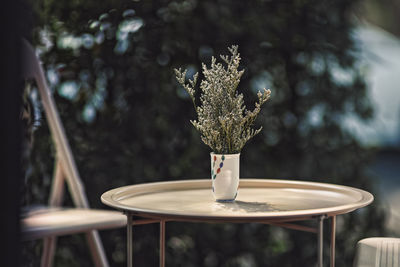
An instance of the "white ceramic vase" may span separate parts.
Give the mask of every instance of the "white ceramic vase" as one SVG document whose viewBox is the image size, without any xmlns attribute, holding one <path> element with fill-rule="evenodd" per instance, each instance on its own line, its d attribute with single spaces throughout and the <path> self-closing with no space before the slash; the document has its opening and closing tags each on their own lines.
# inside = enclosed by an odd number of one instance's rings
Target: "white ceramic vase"
<svg viewBox="0 0 400 267">
<path fill-rule="evenodd" d="M 234 201 L 236 197 L 238 192 L 239 180 L 240 175 L 239 173 L 240 157 L 240 153 L 234 154 L 216 154 L 212 152 L 210 155 L 211 157 L 211 169 L 212 189 L 213 195 L 216 201 L 221 202 L 230 202 Z"/>
</svg>

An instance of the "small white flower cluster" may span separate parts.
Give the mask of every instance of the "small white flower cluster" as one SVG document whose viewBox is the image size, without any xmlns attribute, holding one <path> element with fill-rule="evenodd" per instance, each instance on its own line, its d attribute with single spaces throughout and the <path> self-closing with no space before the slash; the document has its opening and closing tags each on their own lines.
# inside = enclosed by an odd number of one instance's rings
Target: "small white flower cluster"
<svg viewBox="0 0 400 267">
<path fill-rule="evenodd" d="M 205 79 L 201 81 L 200 88 L 202 92 L 200 99 L 201 105 L 196 107 L 195 94 L 195 88 L 197 81 L 198 73 L 194 74 L 193 81 L 189 79 L 189 83 L 184 82 L 187 70 L 175 69 L 176 78 L 188 93 L 192 100 L 198 116 L 198 120 L 190 121 L 201 134 L 202 141 L 211 148 L 214 153 L 221 154 L 230 154 L 239 153 L 248 140 L 249 140 L 261 131 L 262 127 L 256 130 L 251 127 L 260 111 L 262 106 L 270 97 L 271 91 L 265 89 L 257 94 L 258 98 L 253 111 L 246 110 L 242 94 L 238 94 L 237 88 L 244 70 L 238 71 L 240 60 L 240 55 L 238 52 L 238 46 L 233 46 L 228 49 L 232 55 L 230 57 L 221 55 L 221 59 L 227 64 L 225 68 L 221 63 L 216 63 L 216 58 L 212 57 L 211 68 L 208 70 L 206 65 L 202 63 L 203 74 Z"/>
</svg>

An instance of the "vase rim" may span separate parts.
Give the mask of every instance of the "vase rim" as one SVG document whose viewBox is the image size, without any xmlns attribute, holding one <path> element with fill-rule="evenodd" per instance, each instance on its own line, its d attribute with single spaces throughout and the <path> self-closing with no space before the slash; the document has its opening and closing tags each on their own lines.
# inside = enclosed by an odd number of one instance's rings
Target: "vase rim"
<svg viewBox="0 0 400 267">
<path fill-rule="evenodd" d="M 223 153 L 223 154 L 216 153 L 212 152 L 210 152 L 211 157 L 213 155 L 220 156 L 224 155 L 226 157 L 233 157 L 241 155 L 239 154 L 241 153 L 226 154 Z"/>
</svg>

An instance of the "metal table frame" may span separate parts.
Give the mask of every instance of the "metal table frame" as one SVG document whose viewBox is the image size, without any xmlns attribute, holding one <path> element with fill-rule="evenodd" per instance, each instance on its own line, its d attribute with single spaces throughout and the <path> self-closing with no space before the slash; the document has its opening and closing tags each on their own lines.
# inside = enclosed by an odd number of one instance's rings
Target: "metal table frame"
<svg viewBox="0 0 400 267">
<path fill-rule="evenodd" d="M 165 244 L 166 222 L 190 222 L 213 223 L 256 223 L 273 225 L 285 228 L 308 232 L 317 234 L 317 242 L 318 246 L 317 257 L 317 267 L 323 267 L 324 220 L 330 220 L 330 266 L 335 267 L 335 248 L 336 226 L 336 216 L 350 212 L 370 204 L 373 200 L 373 196 L 368 192 L 355 188 L 338 185 L 301 181 L 258 179 L 241 179 L 241 186 L 252 188 L 255 185 L 263 185 L 267 188 L 297 188 L 307 190 L 327 190 L 327 192 L 342 193 L 349 198 L 350 202 L 343 201 L 337 206 L 329 206 L 308 210 L 268 213 L 258 216 L 232 216 L 228 214 L 223 216 L 203 215 L 198 215 L 190 209 L 188 214 L 171 211 L 154 210 L 152 207 L 142 208 L 127 203 L 123 204 L 124 200 L 146 195 L 159 192 L 178 190 L 204 189 L 204 185 L 209 182 L 206 180 L 191 180 L 164 182 L 134 185 L 113 189 L 103 194 L 101 198 L 103 203 L 120 210 L 124 212 L 127 217 L 127 267 L 133 267 L 133 227 L 137 225 L 142 225 L 158 223 L 160 225 L 159 242 L 159 262 L 161 267 L 165 267 Z M 312 221 L 316 222 L 316 227 L 311 227 L 295 223 L 302 221 Z"/>
<path fill-rule="evenodd" d="M 317 234 L 318 250 L 318 267 L 323 267 L 323 230 L 324 220 L 331 218 L 330 219 L 330 230 L 331 228 L 330 237 L 330 267 L 335 267 L 335 247 L 336 225 L 336 216 L 319 215 L 307 218 L 303 218 L 295 221 L 314 220 L 317 222 L 317 227 L 311 227 L 295 224 L 293 220 L 273 221 L 260 221 L 256 223 L 267 224 L 300 231 L 313 233 Z M 159 240 L 159 267 L 165 267 L 165 244 L 166 222 L 180 221 L 181 222 L 200 222 L 195 220 L 177 220 L 173 218 L 154 219 L 150 218 L 133 219 L 134 213 L 129 212 L 125 212 L 127 219 L 127 267 L 133 267 L 133 226 L 151 224 L 156 223 L 160 223 Z M 201 220 L 201 222 L 214 223 L 221 223 L 221 221 L 217 221 Z M 247 223 L 255 223 L 251 221 L 247 221 Z M 229 223 L 229 221 L 225 221 L 225 223 Z M 246 224 L 246 221 L 242 222 Z"/>
</svg>

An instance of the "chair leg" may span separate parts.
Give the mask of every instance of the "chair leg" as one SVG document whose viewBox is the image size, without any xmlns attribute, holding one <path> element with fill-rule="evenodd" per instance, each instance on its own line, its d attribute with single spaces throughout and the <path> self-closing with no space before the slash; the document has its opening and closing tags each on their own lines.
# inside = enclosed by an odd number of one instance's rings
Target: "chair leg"
<svg viewBox="0 0 400 267">
<path fill-rule="evenodd" d="M 92 258 L 94 262 L 96 267 L 109 267 L 109 264 L 107 260 L 101 240 L 99 234 L 97 230 L 93 230 L 93 231 L 88 232 L 87 231 L 86 236 L 92 256 Z"/>
<path fill-rule="evenodd" d="M 53 264 L 54 254 L 56 246 L 57 237 L 49 237 L 43 239 L 43 250 L 41 260 L 41 267 L 51 267 Z"/>
</svg>

